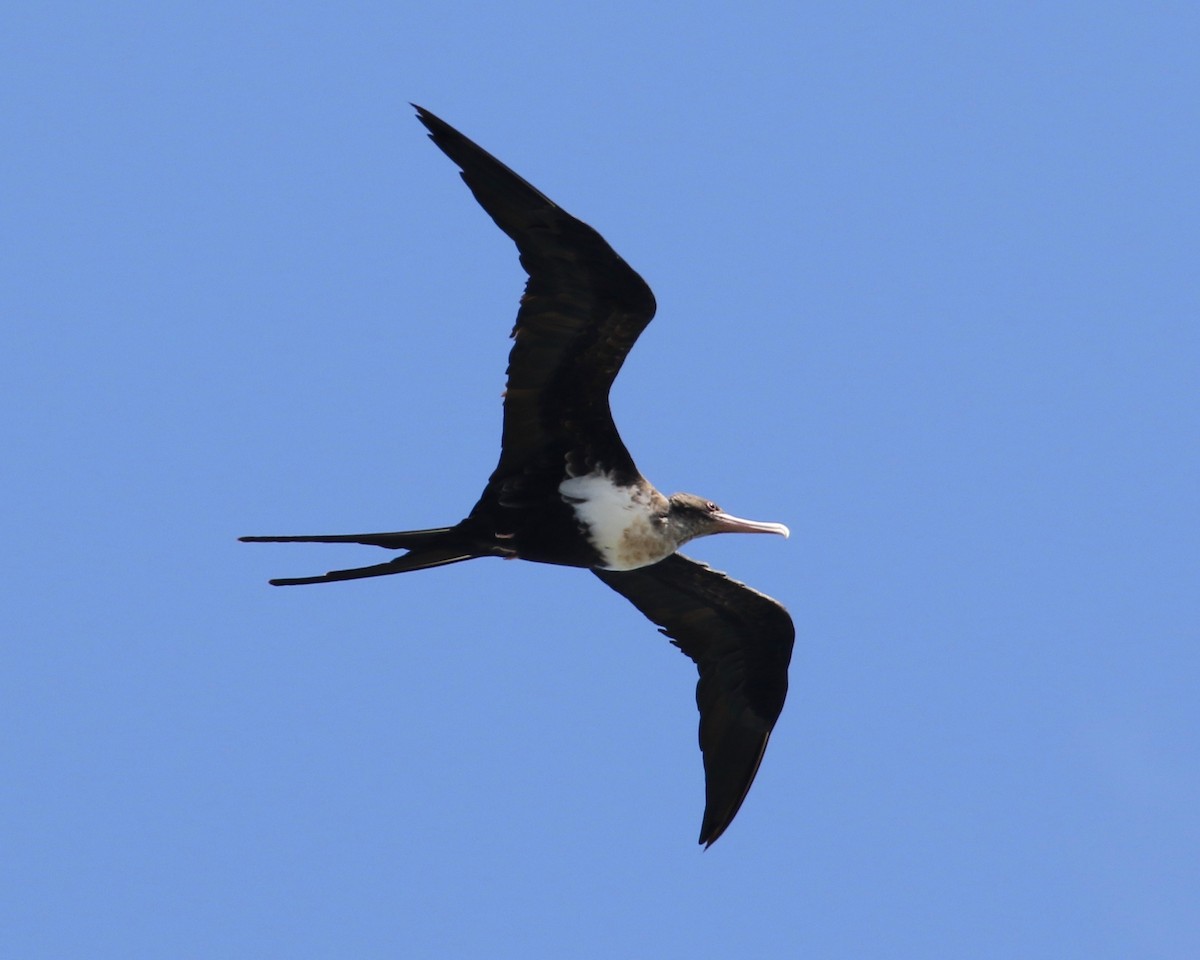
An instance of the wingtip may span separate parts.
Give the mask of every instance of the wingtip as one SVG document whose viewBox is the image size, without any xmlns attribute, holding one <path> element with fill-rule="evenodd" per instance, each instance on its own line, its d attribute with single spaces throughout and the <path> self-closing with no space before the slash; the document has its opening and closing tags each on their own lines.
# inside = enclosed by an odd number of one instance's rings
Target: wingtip
<svg viewBox="0 0 1200 960">
<path fill-rule="evenodd" d="M 704 850 L 708 850 L 723 834 L 730 824 L 732 819 L 731 817 L 730 820 L 719 826 L 714 826 L 706 821 L 702 826 L 698 842 L 702 846 Z"/>
<path fill-rule="evenodd" d="M 434 138 L 437 132 L 443 128 L 451 129 L 448 124 L 435 114 L 418 104 L 410 102 L 410 106 L 416 111 L 416 117 L 426 128 L 429 132 L 429 137 Z"/>
</svg>

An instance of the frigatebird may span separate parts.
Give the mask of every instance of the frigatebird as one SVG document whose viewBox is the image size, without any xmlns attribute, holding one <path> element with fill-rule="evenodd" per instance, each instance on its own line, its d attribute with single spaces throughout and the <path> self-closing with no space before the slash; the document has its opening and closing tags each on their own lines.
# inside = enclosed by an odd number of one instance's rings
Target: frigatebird
<svg viewBox="0 0 1200 960">
<path fill-rule="evenodd" d="M 512 333 L 499 463 L 470 514 L 454 526 L 399 532 L 332 535 L 242 537 L 242 541 L 352 543 L 407 551 L 388 562 L 309 577 L 270 580 L 273 585 L 309 584 L 379 576 L 436 567 L 481 557 L 502 557 L 587 568 L 649 618 L 698 668 L 699 741 L 705 770 L 706 802 L 699 840 L 707 848 L 728 828 L 751 786 L 785 699 L 795 628 L 780 603 L 676 551 L 685 543 L 701 536 L 732 532 L 789 535 L 783 524 L 744 520 L 726 513 L 711 501 L 683 492 L 664 497 L 642 476 L 617 432 L 609 406 L 609 390 L 629 350 L 657 311 L 653 292 L 593 228 L 577 220 L 488 153 L 429 111 L 413 105 L 435 144 L 461 169 L 461 176 L 481 206 L 516 245 L 528 279 Z"/>
</svg>

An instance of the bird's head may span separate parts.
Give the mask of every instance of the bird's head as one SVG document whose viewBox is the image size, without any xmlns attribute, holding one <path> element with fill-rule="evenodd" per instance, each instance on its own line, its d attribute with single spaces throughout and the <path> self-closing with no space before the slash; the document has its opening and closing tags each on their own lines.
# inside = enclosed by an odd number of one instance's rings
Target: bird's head
<svg viewBox="0 0 1200 960">
<path fill-rule="evenodd" d="M 667 526 L 678 539 L 680 545 L 698 537 L 721 533 L 761 533 L 776 534 L 788 538 L 790 529 L 780 523 L 746 520 L 726 513 L 711 501 L 688 493 L 675 493 L 668 498 L 668 508 L 665 520 Z"/>
</svg>

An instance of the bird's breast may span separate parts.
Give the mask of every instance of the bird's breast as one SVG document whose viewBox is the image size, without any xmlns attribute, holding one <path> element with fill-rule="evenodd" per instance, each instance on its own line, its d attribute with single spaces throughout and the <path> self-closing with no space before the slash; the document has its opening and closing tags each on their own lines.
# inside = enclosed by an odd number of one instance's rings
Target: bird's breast
<svg viewBox="0 0 1200 960">
<path fill-rule="evenodd" d="M 581 530 L 601 558 L 601 568 L 612 570 L 630 570 L 656 563 L 673 553 L 677 546 L 666 533 L 665 526 L 659 519 L 665 510 L 665 499 L 648 484 L 619 485 L 603 472 L 568 478 L 559 484 L 559 493 L 573 509 Z"/>
</svg>

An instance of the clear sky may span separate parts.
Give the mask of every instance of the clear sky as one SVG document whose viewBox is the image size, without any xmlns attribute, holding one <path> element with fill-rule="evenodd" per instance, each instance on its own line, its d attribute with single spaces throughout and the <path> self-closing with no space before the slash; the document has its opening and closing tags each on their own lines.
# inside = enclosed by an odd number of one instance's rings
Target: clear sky
<svg viewBox="0 0 1200 960">
<path fill-rule="evenodd" d="M 11 959 L 432 957 L 1186 958 L 1200 957 L 1200 20 L 1194 3 L 338 3 L 208 3 L 11 4 L 0 17 L 0 366 L 4 572 L 0 588 L 0 956 Z M 411 115 L 410 99 L 442 115 L 602 234 L 655 288 L 660 311 L 619 378 L 613 404 L 627 444 L 658 487 L 697 492 L 744 516 L 787 522 L 792 539 L 715 537 L 687 551 L 782 600 L 798 624 L 790 696 L 755 787 L 730 831 L 707 853 L 695 845 L 703 802 L 691 665 L 621 598 L 581 571 L 490 560 L 399 577 L 279 591 L 265 581 L 387 559 L 372 547 L 238 545 L 236 535 L 402 529 L 453 523 L 471 507 L 496 459 L 507 339 L 523 279 L 515 254 Z"/>
</svg>

